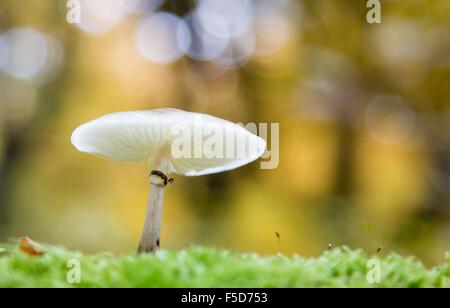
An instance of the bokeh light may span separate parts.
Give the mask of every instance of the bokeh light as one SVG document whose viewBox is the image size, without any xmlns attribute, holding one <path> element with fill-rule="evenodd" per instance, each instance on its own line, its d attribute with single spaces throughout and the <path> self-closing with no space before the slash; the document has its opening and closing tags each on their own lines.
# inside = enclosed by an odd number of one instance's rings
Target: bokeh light
<svg viewBox="0 0 450 308">
<path fill-rule="evenodd" d="M 189 28 L 192 38 L 190 46 L 188 50 L 188 54 L 192 59 L 199 60 L 211 60 L 218 57 L 226 48 L 228 44 L 229 40 L 229 35 L 224 35 L 218 36 L 207 31 L 201 24 L 198 17 L 198 14 L 194 11 L 187 15 L 185 18 L 186 23 Z M 227 29 L 223 29 L 224 33 L 227 32 Z"/>
<path fill-rule="evenodd" d="M 87 34 L 96 35 L 101 35 L 106 33 L 111 30 L 122 21 L 126 14 L 124 7 L 121 4 L 120 0 L 80 0 L 81 6 L 81 18 L 80 23 L 73 24 Z"/>
<path fill-rule="evenodd" d="M 63 63 L 64 53 L 62 46 L 56 39 L 46 34 L 32 28 L 13 28 L 3 33 L 0 37 L 0 69 L 9 75 L 16 78 L 33 80 L 38 83 L 43 83 L 52 79 L 60 69 Z"/>
<path fill-rule="evenodd" d="M 253 31 L 250 28 L 249 30 L 241 33 L 237 36 L 230 37 L 230 40 L 225 50 L 217 57 L 212 61 L 221 67 L 229 69 L 235 69 L 244 66 L 250 59 L 253 55 L 255 50 L 256 44 L 255 36 Z"/>
<path fill-rule="evenodd" d="M 0 63 L 2 63 L 1 69 L 10 75 L 19 78 L 32 78 L 37 76 L 41 72 L 45 65 L 48 51 L 45 37 L 42 33 L 30 28 L 15 28 L 5 32 L 2 37 L 0 49 L 1 49 L 0 53 L 3 59 Z"/>
<path fill-rule="evenodd" d="M 182 19 L 173 14 L 160 12 L 160 13 L 150 14 L 143 19 L 138 26 L 135 33 L 135 43 L 140 53 L 145 59 L 162 64 L 166 64 L 175 61 L 184 55 L 187 51 L 191 43 L 191 36 L 188 27 Z"/>
<path fill-rule="evenodd" d="M 234 37 L 239 36 L 248 31 L 252 24 L 253 10 L 252 2 L 248 0 L 233 0 L 229 1 L 215 0 L 200 0 L 198 4 L 198 11 L 199 21 L 206 30 L 215 35 L 224 37 L 229 36 Z"/>
<path fill-rule="evenodd" d="M 378 27 L 373 29 L 373 45 L 381 57 L 377 59 L 381 63 L 387 62 L 390 65 L 394 63 L 400 64 L 416 60 L 424 59 L 428 53 L 427 51 L 427 47 L 423 40 L 424 39 L 423 30 L 418 22 L 400 19 L 388 19 Z"/>
</svg>

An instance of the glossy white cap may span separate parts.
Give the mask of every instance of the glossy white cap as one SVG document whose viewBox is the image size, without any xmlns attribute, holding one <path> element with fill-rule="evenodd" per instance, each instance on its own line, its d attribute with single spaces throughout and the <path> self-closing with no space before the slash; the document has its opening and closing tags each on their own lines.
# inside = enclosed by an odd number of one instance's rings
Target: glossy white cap
<svg viewBox="0 0 450 308">
<path fill-rule="evenodd" d="M 251 133 L 241 126 L 219 118 L 204 114 L 196 113 L 175 109 L 153 109 L 155 110 L 125 112 L 109 114 L 80 126 L 74 132 L 71 139 L 72 143 L 79 151 L 119 161 L 137 162 L 148 161 L 152 169 L 164 165 L 164 172 L 190 176 L 196 176 L 221 172 L 234 169 L 249 163 L 259 158 L 264 152 L 266 148 L 265 140 Z"/>
</svg>

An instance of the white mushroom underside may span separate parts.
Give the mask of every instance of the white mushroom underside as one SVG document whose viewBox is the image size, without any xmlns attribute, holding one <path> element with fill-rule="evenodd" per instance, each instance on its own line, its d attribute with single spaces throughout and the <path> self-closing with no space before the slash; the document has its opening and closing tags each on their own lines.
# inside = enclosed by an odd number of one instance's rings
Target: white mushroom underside
<svg viewBox="0 0 450 308">
<path fill-rule="evenodd" d="M 251 133 L 239 125 L 208 115 L 183 111 L 175 109 L 154 109 L 156 110 L 124 112 L 106 115 L 83 125 L 76 129 L 72 136 L 72 143 L 79 151 L 101 156 L 109 159 L 121 161 L 136 162 L 148 161 L 152 168 L 162 163 L 167 166 L 166 172 L 189 176 L 195 176 L 220 172 L 237 168 L 253 161 L 260 157 L 265 151 L 266 143 L 263 139 Z"/>
</svg>

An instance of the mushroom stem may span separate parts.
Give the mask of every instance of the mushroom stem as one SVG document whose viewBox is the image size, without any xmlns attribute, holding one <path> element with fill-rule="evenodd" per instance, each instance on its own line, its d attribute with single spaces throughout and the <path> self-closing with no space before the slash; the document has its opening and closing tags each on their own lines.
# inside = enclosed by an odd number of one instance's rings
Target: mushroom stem
<svg viewBox="0 0 450 308">
<path fill-rule="evenodd" d="M 150 176 L 150 181 L 151 185 L 145 222 L 143 231 L 138 248 L 138 254 L 157 252 L 160 248 L 160 231 L 161 227 L 164 192 L 165 187 L 173 181 L 173 179 L 169 179 L 162 171 L 153 170 Z"/>
<path fill-rule="evenodd" d="M 147 210 L 145 222 L 143 231 L 138 249 L 138 254 L 156 252 L 160 247 L 160 232 L 162 216 L 163 201 L 164 195 L 164 186 L 157 185 L 151 184 Z"/>
</svg>

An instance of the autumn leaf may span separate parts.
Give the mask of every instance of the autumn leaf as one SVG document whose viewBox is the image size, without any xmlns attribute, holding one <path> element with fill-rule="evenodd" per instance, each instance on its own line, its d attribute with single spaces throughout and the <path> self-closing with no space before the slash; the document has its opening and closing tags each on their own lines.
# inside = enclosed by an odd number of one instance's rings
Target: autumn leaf
<svg viewBox="0 0 450 308">
<path fill-rule="evenodd" d="M 24 237 L 20 239 L 19 246 L 19 250 L 26 254 L 27 254 L 31 256 L 42 256 L 44 253 L 44 249 L 40 245 L 29 238 L 28 237 Z"/>
</svg>

